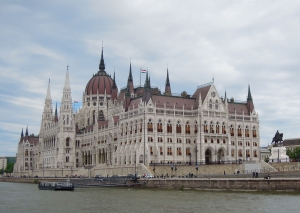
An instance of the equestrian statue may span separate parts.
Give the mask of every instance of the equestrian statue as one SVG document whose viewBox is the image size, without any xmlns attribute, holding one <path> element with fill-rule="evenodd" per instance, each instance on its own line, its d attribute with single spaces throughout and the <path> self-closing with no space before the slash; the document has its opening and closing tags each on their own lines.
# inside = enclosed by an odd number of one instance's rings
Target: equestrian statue
<svg viewBox="0 0 300 213">
<path fill-rule="evenodd" d="M 277 131 L 274 137 L 273 138 L 272 143 L 275 143 L 276 146 L 278 142 L 282 142 L 283 140 L 283 133 L 279 133 L 278 130 Z"/>
</svg>

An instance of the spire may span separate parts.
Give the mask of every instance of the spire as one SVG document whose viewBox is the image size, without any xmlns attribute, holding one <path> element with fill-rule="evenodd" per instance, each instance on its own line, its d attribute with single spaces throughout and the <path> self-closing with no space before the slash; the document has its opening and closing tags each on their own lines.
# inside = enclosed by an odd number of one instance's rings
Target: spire
<svg viewBox="0 0 300 213">
<path fill-rule="evenodd" d="M 46 99 L 49 99 L 47 100 L 51 99 L 50 85 L 50 77 L 49 79 L 47 91 Z"/>
<path fill-rule="evenodd" d="M 228 101 L 227 100 L 227 98 L 226 89 L 225 91 L 224 102 Z"/>
<path fill-rule="evenodd" d="M 23 129 L 22 127 L 21 137 L 24 137 L 23 130 Z"/>
<path fill-rule="evenodd" d="M 25 136 L 28 136 L 28 126 L 27 124 Z"/>
<path fill-rule="evenodd" d="M 171 90 L 169 76 L 168 67 L 167 70 L 167 75 L 165 89 L 165 93 L 163 94 L 171 96 L 172 94 L 171 95 Z"/>
<path fill-rule="evenodd" d="M 132 82 L 133 81 L 132 74 L 131 61 L 130 63 L 130 67 L 129 74 L 128 81 Z"/>
<path fill-rule="evenodd" d="M 116 87 L 115 75 L 115 71 L 114 70 L 113 81 L 113 87 Z"/>
<path fill-rule="evenodd" d="M 247 102 L 250 101 L 252 101 L 252 98 L 250 89 L 250 85 L 248 85 L 248 93 Z"/>
<path fill-rule="evenodd" d="M 69 78 L 69 74 L 68 69 L 69 65 L 67 65 L 67 69 L 65 81 L 65 86 L 63 87 L 67 88 L 70 88 Z"/>
<path fill-rule="evenodd" d="M 146 72 L 146 77 L 144 87 L 145 90 L 150 89 L 150 80 L 149 82 L 150 78 L 148 78 L 148 72 Z"/>
<path fill-rule="evenodd" d="M 102 45 L 102 49 L 100 62 L 99 67 L 99 71 L 105 71 L 105 66 L 103 56 L 103 43 Z"/>
</svg>

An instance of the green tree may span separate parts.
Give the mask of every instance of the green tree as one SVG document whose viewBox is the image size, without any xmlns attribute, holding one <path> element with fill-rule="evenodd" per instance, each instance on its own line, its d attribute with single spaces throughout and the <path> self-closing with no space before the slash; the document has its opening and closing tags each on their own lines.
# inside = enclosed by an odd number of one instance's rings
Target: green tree
<svg viewBox="0 0 300 213">
<path fill-rule="evenodd" d="M 299 159 L 300 155 L 300 147 L 298 147 L 292 150 L 288 150 L 287 153 L 287 154 L 290 158 L 291 159 L 295 160 Z"/>
<path fill-rule="evenodd" d="M 14 164 L 15 163 L 11 162 L 9 164 L 8 162 L 6 169 L 4 171 L 7 173 L 12 173 L 13 171 Z"/>
</svg>

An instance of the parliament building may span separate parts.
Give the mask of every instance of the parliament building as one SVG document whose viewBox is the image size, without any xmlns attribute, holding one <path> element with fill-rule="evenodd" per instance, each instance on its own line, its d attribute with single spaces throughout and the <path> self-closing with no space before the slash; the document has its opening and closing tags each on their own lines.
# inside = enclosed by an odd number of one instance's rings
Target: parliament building
<svg viewBox="0 0 300 213">
<path fill-rule="evenodd" d="M 86 86 L 82 98 L 82 105 L 78 111 L 74 112 L 71 85 L 69 79 L 69 72 L 67 68 L 60 106 L 53 107 L 49 80 L 41 122 L 39 136 L 29 135 L 27 126 L 25 135 L 22 131 L 18 145 L 17 160 L 14 170 L 18 172 L 44 171 L 48 170 L 55 174 L 63 169 L 71 169 L 75 171 L 85 168 L 113 168 L 132 167 L 142 164 L 147 167 L 154 165 L 198 165 L 224 163 L 235 163 L 246 160 L 259 162 L 259 147 L 260 143 L 259 124 L 259 117 L 254 107 L 250 86 L 248 86 L 247 100 L 243 102 L 236 102 L 233 98 L 227 99 L 226 91 L 223 98 L 218 92 L 213 82 L 198 86 L 191 96 L 184 92 L 179 95 L 172 93 L 168 68 L 166 72 L 166 80 L 164 92 L 155 87 L 151 86 L 150 77 L 147 72 L 144 86 L 134 86 L 133 81 L 131 62 L 126 87 L 117 89 L 115 72 L 112 76 L 105 70 L 104 55 L 102 50 L 98 73 L 93 74 Z"/>
</svg>

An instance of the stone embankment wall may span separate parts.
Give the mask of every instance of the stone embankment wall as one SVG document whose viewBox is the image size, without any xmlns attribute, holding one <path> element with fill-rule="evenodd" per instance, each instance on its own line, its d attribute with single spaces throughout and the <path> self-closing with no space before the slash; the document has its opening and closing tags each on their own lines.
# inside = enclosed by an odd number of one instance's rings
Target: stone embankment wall
<svg viewBox="0 0 300 213">
<path fill-rule="evenodd" d="M 283 163 L 269 163 L 269 165 L 270 165 L 279 171 L 287 171 L 300 170 L 300 162 L 287 162 Z"/>
<path fill-rule="evenodd" d="M 273 179 L 268 180 L 262 179 L 219 179 L 218 180 L 214 179 L 209 179 L 205 180 L 201 179 L 149 179 L 140 181 L 143 182 L 143 186 L 151 188 L 156 188 L 179 189 L 190 188 L 203 190 L 205 189 L 216 190 L 266 190 L 273 191 L 277 190 L 290 191 L 300 191 L 300 179 Z"/>
</svg>

